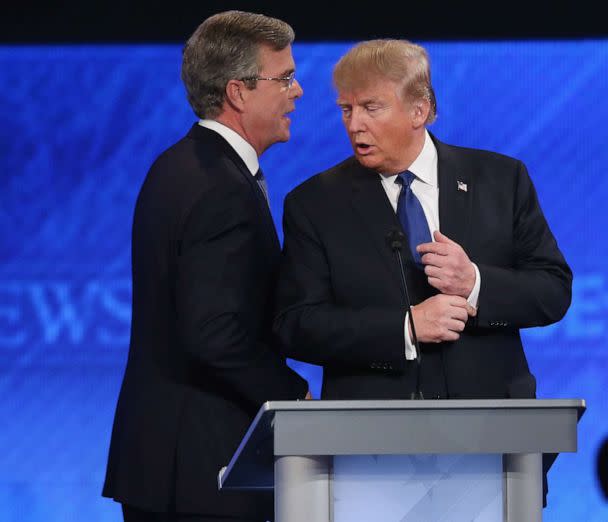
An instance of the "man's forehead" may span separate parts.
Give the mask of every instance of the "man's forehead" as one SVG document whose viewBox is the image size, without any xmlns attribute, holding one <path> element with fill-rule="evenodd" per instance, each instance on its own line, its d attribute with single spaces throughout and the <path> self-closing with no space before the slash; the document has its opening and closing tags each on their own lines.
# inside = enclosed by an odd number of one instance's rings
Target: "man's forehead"
<svg viewBox="0 0 608 522">
<path fill-rule="evenodd" d="M 377 81 L 361 87 L 338 90 L 337 104 L 363 104 L 386 99 L 396 94 L 397 84 L 388 80 L 383 81 Z"/>
<path fill-rule="evenodd" d="M 295 63 L 292 54 L 290 45 L 279 51 L 273 49 L 266 45 L 260 45 L 259 62 L 263 70 L 266 69 L 270 69 L 277 70 L 274 72 L 287 72 L 295 69 Z"/>
</svg>

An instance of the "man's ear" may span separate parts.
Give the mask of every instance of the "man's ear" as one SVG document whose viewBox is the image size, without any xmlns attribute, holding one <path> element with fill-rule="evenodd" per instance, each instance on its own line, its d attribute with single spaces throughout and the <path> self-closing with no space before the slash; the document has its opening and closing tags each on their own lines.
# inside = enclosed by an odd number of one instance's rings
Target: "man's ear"
<svg viewBox="0 0 608 522">
<path fill-rule="evenodd" d="M 244 105 L 248 95 L 248 91 L 243 82 L 238 80 L 229 80 L 226 86 L 225 93 L 226 91 L 226 101 L 236 110 L 240 112 L 244 111 Z"/>
<path fill-rule="evenodd" d="M 424 98 L 420 98 L 422 99 L 415 100 L 412 105 L 412 112 L 413 110 L 412 120 L 413 126 L 417 128 L 425 125 L 430 111 L 430 101 Z"/>
</svg>

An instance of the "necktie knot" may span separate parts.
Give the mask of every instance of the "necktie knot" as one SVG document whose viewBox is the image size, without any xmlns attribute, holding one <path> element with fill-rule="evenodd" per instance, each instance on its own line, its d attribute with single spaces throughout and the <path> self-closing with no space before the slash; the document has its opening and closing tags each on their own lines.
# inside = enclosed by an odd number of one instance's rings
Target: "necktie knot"
<svg viewBox="0 0 608 522">
<path fill-rule="evenodd" d="M 405 187 L 409 188 L 411 184 L 415 178 L 415 176 L 411 171 L 407 170 L 406 171 L 399 173 L 396 178 L 395 183 L 397 183 Z"/>
</svg>

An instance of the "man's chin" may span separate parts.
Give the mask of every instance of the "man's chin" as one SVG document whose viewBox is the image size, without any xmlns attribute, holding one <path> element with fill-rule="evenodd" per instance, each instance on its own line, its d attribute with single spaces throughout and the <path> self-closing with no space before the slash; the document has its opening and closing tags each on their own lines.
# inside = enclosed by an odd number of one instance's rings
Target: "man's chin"
<svg viewBox="0 0 608 522">
<path fill-rule="evenodd" d="M 355 156 L 358 162 L 363 166 L 370 169 L 377 170 L 378 164 L 378 163 L 375 159 L 370 156 L 372 155 L 362 155 L 355 153 Z"/>
<path fill-rule="evenodd" d="M 288 130 L 287 132 L 283 132 L 275 136 L 274 140 L 273 140 L 272 144 L 280 143 L 284 143 L 290 140 L 290 133 Z"/>
</svg>

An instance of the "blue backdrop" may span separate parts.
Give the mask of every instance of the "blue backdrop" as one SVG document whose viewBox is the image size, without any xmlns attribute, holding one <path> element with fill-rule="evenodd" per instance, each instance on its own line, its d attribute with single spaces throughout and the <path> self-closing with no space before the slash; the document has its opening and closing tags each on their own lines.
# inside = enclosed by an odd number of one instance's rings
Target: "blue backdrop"
<svg viewBox="0 0 608 522">
<path fill-rule="evenodd" d="M 194 121 L 179 80 L 181 52 L 179 46 L 0 47 L 0 445 L 0 520 L 8 522 L 119 521 L 119 508 L 100 494 L 115 403 L 127 354 L 130 313 L 130 227 L 135 198 L 150 163 L 165 148 L 180 138 Z M 493 150 L 520 158 L 527 164 L 549 222 L 575 274 L 573 304 L 566 318 L 552 327 L 527 331 L 524 339 L 532 370 L 537 375 L 540 398 L 586 398 L 589 409 L 580 423 L 579 453 L 561 455 L 550 474 L 550 506 L 545 512 L 546 521 L 604 522 L 608 516 L 595 479 L 595 454 L 601 439 L 608 434 L 606 407 L 608 344 L 608 251 L 604 231 L 608 221 L 604 206 L 608 201 L 606 126 L 608 119 L 608 42 L 428 43 L 440 114 L 431 130 L 447 143 Z M 305 91 L 293 119 L 291 142 L 274 147 L 261 160 L 269 180 L 273 214 L 280 224 L 283 197 L 293 186 L 351 154 L 330 83 L 331 68 L 348 44 L 296 44 L 297 75 Z M 294 363 L 318 394 L 320 369 Z"/>
</svg>

